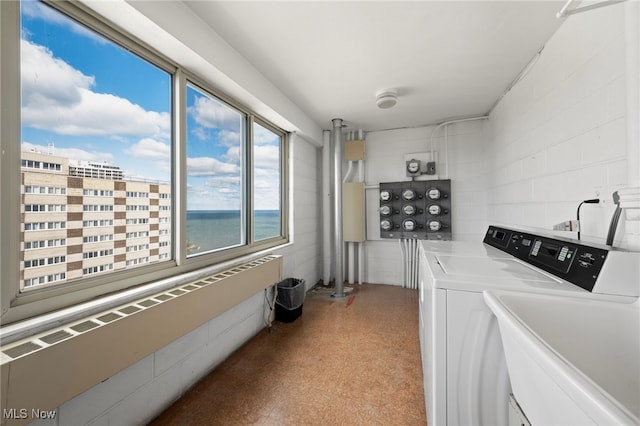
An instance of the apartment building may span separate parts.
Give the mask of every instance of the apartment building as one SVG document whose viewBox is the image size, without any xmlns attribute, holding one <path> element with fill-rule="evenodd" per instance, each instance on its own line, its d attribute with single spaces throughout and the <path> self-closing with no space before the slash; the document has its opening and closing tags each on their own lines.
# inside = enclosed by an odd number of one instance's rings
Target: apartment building
<svg viewBox="0 0 640 426">
<path fill-rule="evenodd" d="M 125 172 L 117 166 L 92 162 L 81 162 L 47 153 L 35 152 L 23 152 L 21 164 L 21 190 L 22 202 L 21 241 L 20 278 L 22 290 L 37 286 L 58 284 L 95 274 L 139 266 L 170 259 L 171 249 L 171 192 L 169 184 L 127 180 Z"/>
</svg>

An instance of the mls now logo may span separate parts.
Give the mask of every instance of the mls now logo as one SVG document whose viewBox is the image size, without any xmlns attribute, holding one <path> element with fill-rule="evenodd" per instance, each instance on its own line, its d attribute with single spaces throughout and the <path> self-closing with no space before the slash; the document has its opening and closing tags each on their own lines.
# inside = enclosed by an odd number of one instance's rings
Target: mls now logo
<svg viewBox="0 0 640 426">
<path fill-rule="evenodd" d="M 25 419 L 29 418 L 36 419 L 54 419 L 57 414 L 56 410 L 47 410 L 33 409 L 29 410 L 25 408 L 18 409 L 16 408 L 9 409 L 3 409 L 3 417 L 6 419 Z"/>
</svg>

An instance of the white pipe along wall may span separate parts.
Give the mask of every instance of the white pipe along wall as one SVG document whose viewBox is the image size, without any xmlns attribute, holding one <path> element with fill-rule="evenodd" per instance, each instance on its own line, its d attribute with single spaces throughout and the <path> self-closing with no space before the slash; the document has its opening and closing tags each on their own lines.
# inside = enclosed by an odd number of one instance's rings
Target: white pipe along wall
<svg viewBox="0 0 640 426">
<path fill-rule="evenodd" d="M 627 102 L 627 183 L 630 188 L 640 188 L 640 77 L 640 31 L 640 3 L 635 1 L 625 3 L 625 35 Z M 640 210 L 626 210 L 625 230 L 629 239 L 628 244 L 631 249 L 640 250 Z"/>
<path fill-rule="evenodd" d="M 332 271 L 332 234 L 332 189 L 331 180 L 332 174 L 331 172 L 332 168 L 331 155 L 332 151 L 331 146 L 331 131 L 325 130 L 323 134 L 322 159 L 322 229 L 323 241 L 323 273 L 322 277 L 324 286 L 328 286 L 333 276 Z"/>
<path fill-rule="evenodd" d="M 334 258 L 335 289 L 333 295 L 335 297 L 344 297 L 344 274 L 343 270 L 344 266 L 343 251 L 344 246 L 342 228 L 342 135 L 343 119 L 336 118 L 332 120 L 333 126 L 332 138 L 333 160 L 333 216 Z"/>
</svg>

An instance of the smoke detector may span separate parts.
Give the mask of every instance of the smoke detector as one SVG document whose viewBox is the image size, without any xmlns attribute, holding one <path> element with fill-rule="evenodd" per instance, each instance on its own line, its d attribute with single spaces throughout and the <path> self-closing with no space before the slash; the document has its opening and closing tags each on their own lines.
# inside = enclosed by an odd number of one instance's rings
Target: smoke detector
<svg viewBox="0 0 640 426">
<path fill-rule="evenodd" d="M 376 92 L 376 104 L 379 108 L 383 109 L 387 109 L 392 107 L 396 105 L 397 101 L 397 89 L 384 89 Z"/>
</svg>

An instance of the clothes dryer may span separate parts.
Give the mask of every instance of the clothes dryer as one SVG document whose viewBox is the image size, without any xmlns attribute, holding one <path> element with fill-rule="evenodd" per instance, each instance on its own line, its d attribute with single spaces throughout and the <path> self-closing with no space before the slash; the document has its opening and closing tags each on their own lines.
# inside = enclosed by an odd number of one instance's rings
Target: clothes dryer
<svg viewBox="0 0 640 426">
<path fill-rule="evenodd" d="M 508 406 L 511 389 L 497 321 L 484 301 L 483 290 L 504 290 L 538 292 L 548 294 L 591 295 L 590 291 L 529 263 L 527 256 L 517 256 L 482 242 L 426 242 L 420 246 L 421 262 L 419 285 L 420 297 L 420 337 L 428 425 L 508 425 Z M 500 229 L 502 238 L 509 238 L 507 245 L 511 244 L 511 236 L 517 231 L 490 227 L 486 234 L 492 236 Z M 519 241 L 519 249 L 523 253 L 534 243 L 532 238 L 526 247 Z M 618 299 L 625 296 L 612 295 L 603 297 Z M 582 254 L 572 247 L 574 256 Z"/>
</svg>

